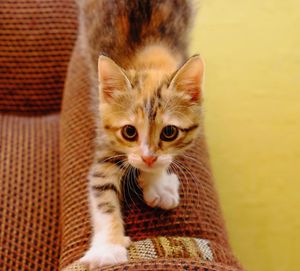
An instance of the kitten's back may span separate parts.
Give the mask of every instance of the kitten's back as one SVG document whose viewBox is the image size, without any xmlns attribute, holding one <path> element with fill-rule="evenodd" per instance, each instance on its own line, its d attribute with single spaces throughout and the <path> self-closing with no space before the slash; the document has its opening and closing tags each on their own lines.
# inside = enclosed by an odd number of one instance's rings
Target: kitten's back
<svg viewBox="0 0 300 271">
<path fill-rule="evenodd" d="M 80 21 L 80 31 L 81 38 L 85 51 L 89 53 L 89 57 L 95 69 L 99 53 L 105 54 L 113 59 L 119 64 L 125 68 L 130 67 L 131 61 L 138 50 L 149 44 L 161 44 L 168 47 L 173 52 L 185 56 L 187 48 L 187 37 L 191 23 L 193 12 L 193 0 L 78 0 L 81 12 Z"/>
</svg>

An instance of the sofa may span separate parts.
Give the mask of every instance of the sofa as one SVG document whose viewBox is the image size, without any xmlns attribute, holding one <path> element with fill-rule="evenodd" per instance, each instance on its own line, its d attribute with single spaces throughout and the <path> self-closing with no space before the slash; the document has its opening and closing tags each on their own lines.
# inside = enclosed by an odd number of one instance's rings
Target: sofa
<svg viewBox="0 0 300 271">
<path fill-rule="evenodd" d="M 19 1 L 3 0 L 0 4 L 0 211 L 0 270 L 57 270 L 72 271 L 87 270 L 78 261 L 88 247 L 91 232 L 87 193 L 87 174 L 93 155 L 94 123 L 90 105 L 89 78 L 84 60 L 77 43 L 77 8 L 74 0 L 42 0 L 38 1 L 26 0 Z M 123 209 L 126 233 L 132 237 L 133 243 L 128 249 L 129 262 L 121 265 L 103 267 L 102 270 L 214 270 L 235 271 L 244 270 L 231 251 L 213 181 L 204 134 L 202 133 L 192 149 L 179 159 L 182 167 L 177 170 L 181 183 L 181 203 L 176 209 L 169 211 L 150 208 L 143 202 L 140 189 L 133 179 L 125 181 Z"/>
</svg>

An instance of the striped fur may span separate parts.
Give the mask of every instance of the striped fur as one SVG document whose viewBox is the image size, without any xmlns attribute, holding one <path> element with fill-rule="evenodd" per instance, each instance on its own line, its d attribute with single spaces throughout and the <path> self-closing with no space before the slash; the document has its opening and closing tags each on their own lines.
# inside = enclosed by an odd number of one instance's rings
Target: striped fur
<svg viewBox="0 0 300 271">
<path fill-rule="evenodd" d="M 81 261 L 92 267 L 121 262 L 127 259 L 125 247 L 129 245 L 129 239 L 125 237 L 119 200 L 123 197 L 120 185 L 122 176 L 132 167 L 140 171 L 139 182 L 144 192 L 144 199 L 149 206 L 170 209 L 176 207 L 179 202 L 179 182 L 176 174 L 167 174 L 167 169 L 175 156 L 181 153 L 192 144 L 201 127 L 201 113 L 203 70 L 203 63 L 199 55 L 186 60 L 187 38 L 192 16 L 193 7 L 190 0 L 78 0 L 80 11 L 80 40 L 82 49 L 90 68 L 92 83 L 99 82 L 96 98 L 96 121 L 98 128 L 95 158 L 89 174 L 91 211 L 93 231 L 91 246 Z M 177 138 L 168 142 L 162 135 L 163 130 L 168 124 L 177 129 Z M 137 134 L 134 140 L 129 140 L 124 137 L 123 128 L 129 125 L 135 127 Z M 155 157 L 153 165 L 146 164 L 144 157 Z"/>
<path fill-rule="evenodd" d="M 97 60 L 100 52 L 110 57 L 123 67 L 127 68 L 131 66 L 133 58 L 138 50 L 150 44 L 163 43 L 175 53 L 181 55 L 185 58 L 187 54 L 188 29 L 192 26 L 193 12 L 195 8 L 192 4 L 192 0 L 87 0 L 77 0 L 80 8 L 80 33 L 85 50 L 84 52 L 90 56 L 90 59 L 93 64 L 93 69 L 97 70 Z"/>
</svg>

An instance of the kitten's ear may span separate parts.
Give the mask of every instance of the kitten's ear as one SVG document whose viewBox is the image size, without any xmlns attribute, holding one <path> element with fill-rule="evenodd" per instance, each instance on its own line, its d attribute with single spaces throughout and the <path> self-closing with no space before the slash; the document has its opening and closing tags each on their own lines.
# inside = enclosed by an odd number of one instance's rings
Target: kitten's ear
<svg viewBox="0 0 300 271">
<path fill-rule="evenodd" d="M 100 97 L 106 100 L 110 100 L 120 95 L 131 88 L 131 84 L 129 80 L 124 72 L 121 67 L 118 66 L 113 60 L 108 57 L 101 55 L 98 60 L 98 73 L 99 87 Z"/>
<path fill-rule="evenodd" d="M 201 103 L 203 94 L 203 85 L 204 67 L 204 63 L 202 59 L 199 55 L 195 55 L 187 60 L 187 62 L 176 72 L 171 81 L 170 86 L 173 89 L 177 91 L 185 94 L 187 98 L 189 98 L 191 102 L 196 103 Z"/>
</svg>

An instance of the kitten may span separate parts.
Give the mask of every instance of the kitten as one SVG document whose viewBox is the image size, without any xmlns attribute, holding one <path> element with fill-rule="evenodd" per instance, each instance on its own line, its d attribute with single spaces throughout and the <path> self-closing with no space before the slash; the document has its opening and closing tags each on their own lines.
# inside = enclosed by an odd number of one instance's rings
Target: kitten
<svg viewBox="0 0 300 271">
<path fill-rule="evenodd" d="M 130 238 L 125 236 L 120 205 L 122 195 L 120 180 L 130 166 L 140 170 L 138 183 L 142 188 L 145 202 L 152 207 L 157 207 L 167 210 L 174 208 L 179 204 L 179 180 L 175 174 L 169 174 L 167 170 L 175 156 L 187 149 L 195 141 L 201 125 L 202 84 L 204 68 L 202 59 L 197 55 L 186 60 L 187 35 L 191 22 L 193 4 L 188 0 L 80 0 L 79 4 L 80 10 L 80 31 L 79 38 L 83 53 L 90 68 L 91 79 L 97 86 L 97 113 L 96 122 L 98 126 L 95 158 L 89 174 L 90 205 L 93 233 L 90 248 L 80 260 L 91 268 L 128 261 L 126 247 L 130 245 Z M 99 55 L 103 51 L 107 56 Z"/>
</svg>

